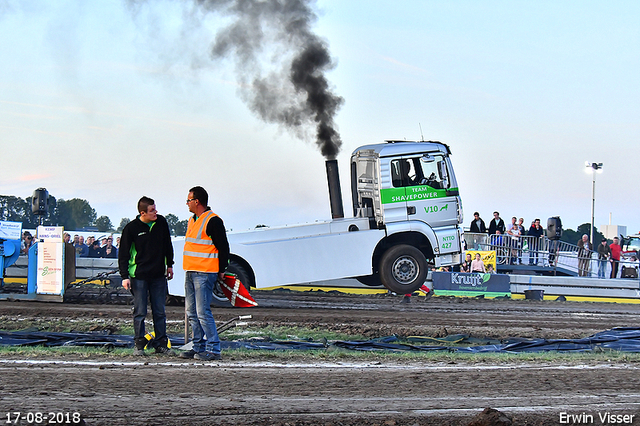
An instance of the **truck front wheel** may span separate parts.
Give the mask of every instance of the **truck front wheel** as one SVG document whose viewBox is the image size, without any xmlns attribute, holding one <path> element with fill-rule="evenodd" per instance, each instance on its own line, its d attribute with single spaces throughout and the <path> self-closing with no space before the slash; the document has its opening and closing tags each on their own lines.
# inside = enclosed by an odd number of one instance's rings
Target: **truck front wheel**
<svg viewBox="0 0 640 426">
<path fill-rule="evenodd" d="M 400 294 L 409 294 L 419 289 L 424 283 L 426 279 L 428 271 L 428 267 L 426 259 L 423 253 L 418 249 L 409 245 L 398 245 L 388 250 L 382 257 L 379 268 L 381 281 L 386 288 L 395 293 Z"/>
</svg>

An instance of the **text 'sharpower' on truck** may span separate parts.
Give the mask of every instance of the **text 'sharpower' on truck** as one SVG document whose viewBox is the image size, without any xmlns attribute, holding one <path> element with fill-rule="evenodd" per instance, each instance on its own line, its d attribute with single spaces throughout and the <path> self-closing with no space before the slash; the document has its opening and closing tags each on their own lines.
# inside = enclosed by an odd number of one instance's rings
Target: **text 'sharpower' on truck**
<svg viewBox="0 0 640 426">
<path fill-rule="evenodd" d="M 362 146 L 354 151 L 350 160 L 353 209 L 353 218 L 344 218 L 336 160 L 327 161 L 327 172 L 332 215 L 332 221 L 281 227 L 261 228 L 244 232 L 232 232 L 228 234 L 231 256 L 229 271 L 237 274 L 246 287 L 262 288 L 288 284 L 307 283 L 344 278 L 355 278 L 367 285 L 383 285 L 392 292 L 405 295 L 419 289 L 425 282 L 429 268 L 461 264 L 462 206 L 448 146 L 439 142 L 388 141 L 384 143 Z"/>
</svg>

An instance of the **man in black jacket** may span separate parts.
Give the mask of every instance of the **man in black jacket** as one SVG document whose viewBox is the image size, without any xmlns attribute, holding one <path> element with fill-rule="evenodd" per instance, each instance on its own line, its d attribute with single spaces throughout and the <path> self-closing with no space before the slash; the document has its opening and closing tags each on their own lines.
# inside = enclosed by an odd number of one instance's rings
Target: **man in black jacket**
<svg viewBox="0 0 640 426">
<path fill-rule="evenodd" d="M 147 313 L 147 298 L 150 298 L 155 334 L 154 344 L 156 353 L 167 354 L 174 354 L 168 347 L 168 339 L 166 335 L 166 322 L 165 303 L 167 292 L 167 279 L 173 279 L 173 270 L 174 256 L 169 227 L 165 218 L 157 213 L 154 200 L 148 197 L 142 197 L 138 203 L 138 217 L 126 225 L 122 233 L 118 255 L 120 274 L 123 280 L 122 284 L 125 289 L 130 290 L 134 297 L 134 309 L 133 313 L 135 346 L 134 355 L 145 355 L 144 350 L 147 343 L 144 321 Z"/>
<path fill-rule="evenodd" d="M 489 234 L 494 235 L 492 234 L 496 234 L 496 230 L 499 230 L 501 234 L 505 234 L 506 231 L 504 221 L 500 218 L 499 214 L 500 213 L 496 211 L 493 213 L 494 219 L 491 220 L 489 228 Z"/>
<path fill-rule="evenodd" d="M 480 217 L 478 212 L 474 212 L 474 218 L 470 226 L 470 232 L 473 233 L 486 233 L 487 231 L 485 223 Z"/>
<path fill-rule="evenodd" d="M 539 251 L 543 246 L 541 238 L 544 236 L 544 228 L 541 226 L 539 218 L 536 218 L 532 223 L 527 235 L 534 238 L 529 238 L 529 265 L 538 265 Z"/>
</svg>

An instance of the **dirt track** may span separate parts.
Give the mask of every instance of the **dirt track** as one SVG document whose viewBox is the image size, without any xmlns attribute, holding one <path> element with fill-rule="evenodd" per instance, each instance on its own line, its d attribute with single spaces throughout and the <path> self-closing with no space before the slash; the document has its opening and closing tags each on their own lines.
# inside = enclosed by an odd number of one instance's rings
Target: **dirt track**
<svg viewBox="0 0 640 426">
<path fill-rule="evenodd" d="M 146 359 L 99 357 L 84 360 L 78 356 L 55 359 L 0 359 L 0 407 L 5 411 L 79 411 L 88 425 L 183 425 L 245 424 L 250 425 L 320 424 L 343 425 L 466 425 L 485 407 L 494 407 L 512 418 L 514 425 L 580 424 L 561 415 L 585 415 L 588 424 L 603 424 L 598 415 L 635 415 L 630 424 L 640 424 L 640 368 L 634 361 L 596 362 L 540 362 L 498 361 L 488 366 L 486 362 L 407 360 L 378 358 L 375 362 L 291 361 L 261 356 L 244 361 L 227 356 L 222 362 L 205 363 L 150 356 Z M 617 326 L 639 326 L 636 305 L 431 298 L 414 298 L 410 304 L 402 304 L 398 297 L 313 294 L 259 294 L 255 295 L 261 307 L 250 309 L 214 309 L 214 313 L 219 321 L 250 312 L 256 325 L 282 325 L 316 327 L 376 337 L 392 334 L 441 336 L 466 332 L 476 337 L 538 337 L 555 338 L 582 337 Z M 78 318 L 103 318 L 111 324 L 130 321 L 130 307 L 123 305 L 84 305 L 23 302 L 0 302 L 1 318 Z M 184 307 L 173 306 L 168 307 L 169 320 L 181 321 Z"/>
</svg>

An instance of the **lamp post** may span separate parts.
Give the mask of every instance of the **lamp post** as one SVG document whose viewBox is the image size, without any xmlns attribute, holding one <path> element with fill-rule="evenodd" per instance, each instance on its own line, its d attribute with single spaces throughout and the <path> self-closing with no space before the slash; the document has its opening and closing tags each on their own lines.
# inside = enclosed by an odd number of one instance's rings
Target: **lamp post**
<svg viewBox="0 0 640 426">
<path fill-rule="evenodd" d="M 592 175 L 592 195 L 591 216 L 591 220 L 590 241 L 593 249 L 595 243 L 594 242 L 594 222 L 595 200 L 595 192 L 596 172 L 602 173 L 603 163 L 594 163 L 586 162 L 587 172 L 591 171 Z"/>
</svg>

